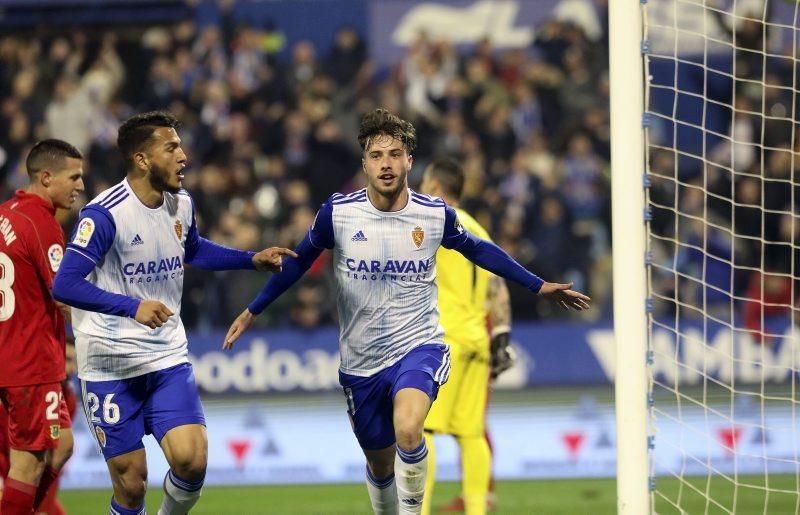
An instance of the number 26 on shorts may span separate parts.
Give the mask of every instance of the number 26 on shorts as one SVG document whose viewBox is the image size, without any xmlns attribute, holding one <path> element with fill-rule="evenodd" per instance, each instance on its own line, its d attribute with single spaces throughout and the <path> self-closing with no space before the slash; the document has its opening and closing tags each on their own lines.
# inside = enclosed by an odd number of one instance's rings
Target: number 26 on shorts
<svg viewBox="0 0 800 515">
<path fill-rule="evenodd" d="M 116 424 L 120 419 L 120 413 L 119 406 L 113 402 L 114 393 L 105 394 L 102 404 L 102 421 L 108 424 Z M 96 423 L 101 422 L 101 418 L 97 416 L 97 412 L 100 408 L 100 400 L 97 395 L 91 392 L 87 392 L 85 400 L 87 412 L 89 413 L 91 423 Z"/>
</svg>

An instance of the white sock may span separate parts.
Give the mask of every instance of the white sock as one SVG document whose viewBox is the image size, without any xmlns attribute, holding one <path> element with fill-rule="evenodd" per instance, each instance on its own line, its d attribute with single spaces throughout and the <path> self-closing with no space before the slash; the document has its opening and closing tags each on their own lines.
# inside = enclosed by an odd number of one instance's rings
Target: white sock
<svg viewBox="0 0 800 515">
<path fill-rule="evenodd" d="M 157 515 L 185 515 L 196 504 L 200 497 L 203 484 L 203 480 L 192 482 L 182 479 L 169 470 L 166 475 L 164 481 L 164 497 Z"/>
<path fill-rule="evenodd" d="M 368 465 L 366 469 L 367 486 L 373 510 L 376 515 L 396 515 L 398 510 L 397 505 L 398 500 L 394 473 L 382 480 L 376 479 L 372 474 Z"/>
<path fill-rule="evenodd" d="M 421 444 L 415 449 L 411 451 L 405 451 L 397 445 L 397 456 L 395 460 L 395 473 L 399 502 L 399 514 L 421 514 L 427 471 L 427 456 L 428 452 L 424 438 Z"/>
</svg>

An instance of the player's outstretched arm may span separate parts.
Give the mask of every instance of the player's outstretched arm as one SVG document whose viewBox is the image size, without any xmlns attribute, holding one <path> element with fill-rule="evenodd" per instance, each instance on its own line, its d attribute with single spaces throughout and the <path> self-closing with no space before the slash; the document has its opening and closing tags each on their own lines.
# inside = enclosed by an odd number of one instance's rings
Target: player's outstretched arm
<svg viewBox="0 0 800 515">
<path fill-rule="evenodd" d="M 281 272 L 282 257 L 296 257 L 295 253 L 289 249 L 278 247 L 271 247 L 256 253 L 227 247 L 201 237 L 197 233 L 193 225 L 187 238 L 185 259 L 187 263 L 201 269 L 218 271 L 225 270 L 255 269 L 260 271 Z"/>
<path fill-rule="evenodd" d="M 324 250 L 313 245 L 308 234 L 291 255 L 282 262 L 282 272 L 272 276 L 258 296 L 233 323 L 230 328 L 223 344 L 223 349 L 230 349 L 238 337 L 251 326 L 255 317 L 262 312 L 275 300 L 301 278 Z"/>
<path fill-rule="evenodd" d="M 223 347 L 224 350 L 232 349 L 236 340 L 246 331 L 252 326 L 255 318 L 255 315 L 246 308 L 234 321 L 231 325 L 226 335 Z"/>
<path fill-rule="evenodd" d="M 292 250 L 280 247 L 270 247 L 259 252 L 252 256 L 252 261 L 256 270 L 263 271 L 268 271 L 277 273 L 282 271 L 282 262 L 284 257 L 289 257 L 296 258 L 299 256 Z"/>
<path fill-rule="evenodd" d="M 591 300 L 589 296 L 571 289 L 573 283 L 566 284 L 545 282 L 541 287 L 538 294 L 550 300 L 559 304 L 563 309 L 567 310 L 571 309 L 580 310 L 589 309 Z"/>
<path fill-rule="evenodd" d="M 463 236 L 459 244 L 448 248 L 453 248 L 477 265 L 497 275 L 521 284 L 535 293 L 557 303 L 564 309 L 584 310 L 589 308 L 591 300 L 588 296 L 570 289 L 572 284 L 551 283 L 543 280 L 523 267 L 497 245 L 491 242 L 477 238 L 473 235 L 462 231 Z"/>
</svg>

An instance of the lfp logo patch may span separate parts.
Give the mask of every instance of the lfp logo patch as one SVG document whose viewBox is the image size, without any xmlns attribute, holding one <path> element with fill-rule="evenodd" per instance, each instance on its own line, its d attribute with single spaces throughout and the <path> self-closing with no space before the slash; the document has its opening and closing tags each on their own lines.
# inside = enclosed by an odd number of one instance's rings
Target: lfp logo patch
<svg viewBox="0 0 800 515">
<path fill-rule="evenodd" d="M 63 258 L 63 250 L 60 244 L 54 244 L 49 247 L 48 252 L 48 258 L 51 268 L 53 272 L 57 272 L 60 266 L 60 264 Z"/>
<path fill-rule="evenodd" d="M 73 243 L 73 244 L 85 248 L 87 247 L 95 230 L 95 222 L 90 218 L 85 218 L 80 221 Z"/>
</svg>

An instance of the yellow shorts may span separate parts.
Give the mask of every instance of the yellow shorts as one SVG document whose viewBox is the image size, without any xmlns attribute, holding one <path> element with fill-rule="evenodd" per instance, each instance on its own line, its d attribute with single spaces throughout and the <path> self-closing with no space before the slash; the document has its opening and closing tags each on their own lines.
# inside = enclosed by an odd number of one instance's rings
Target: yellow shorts
<svg viewBox="0 0 800 515">
<path fill-rule="evenodd" d="M 424 424 L 425 431 L 449 434 L 457 436 L 480 436 L 484 434 L 484 420 L 487 400 L 490 370 L 490 360 L 488 346 L 484 353 L 466 349 L 458 344 L 450 343 L 451 355 L 451 368 L 448 381 L 440 388 L 437 398 L 433 404 Z"/>
</svg>

